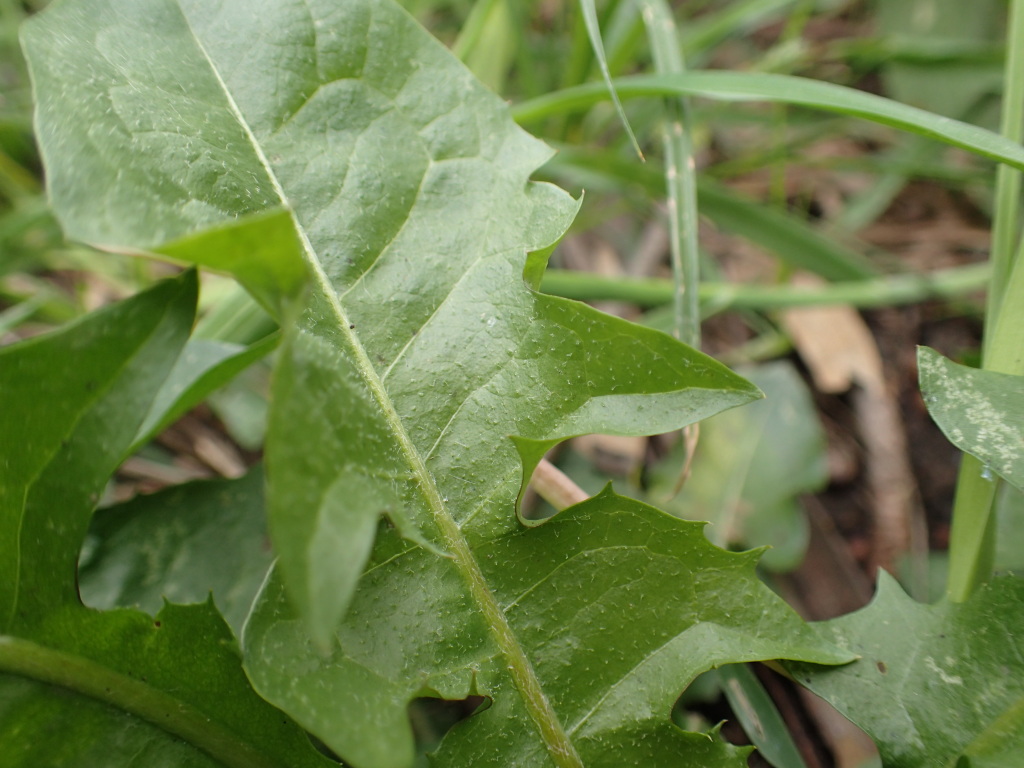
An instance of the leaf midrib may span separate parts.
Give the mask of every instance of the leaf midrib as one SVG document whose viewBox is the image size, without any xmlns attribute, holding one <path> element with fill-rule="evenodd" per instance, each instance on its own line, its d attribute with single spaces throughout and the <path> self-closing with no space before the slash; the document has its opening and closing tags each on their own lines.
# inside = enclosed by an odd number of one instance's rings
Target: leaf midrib
<svg viewBox="0 0 1024 768">
<path fill-rule="evenodd" d="M 509 670 L 526 708 L 536 725 L 555 764 L 561 768 L 585 768 L 583 763 L 551 705 L 528 658 L 489 587 L 467 541 L 455 519 L 448 512 L 441 494 L 405 428 L 365 349 L 356 334 L 351 332 L 351 324 L 317 257 L 316 253 L 270 163 L 217 68 L 181 6 L 176 4 L 185 24 L 223 93 L 229 108 L 245 134 L 284 209 L 288 212 L 303 248 L 305 260 L 311 271 L 317 287 L 327 299 L 336 317 L 339 329 L 349 345 L 360 378 L 364 381 L 381 410 L 419 487 L 457 567 L 462 574 L 499 648 L 509 663 Z"/>
</svg>

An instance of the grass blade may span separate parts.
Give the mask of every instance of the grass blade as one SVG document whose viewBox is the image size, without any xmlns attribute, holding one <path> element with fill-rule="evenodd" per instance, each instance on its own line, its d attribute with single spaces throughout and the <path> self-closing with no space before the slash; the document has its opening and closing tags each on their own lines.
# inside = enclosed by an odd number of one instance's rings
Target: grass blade
<svg viewBox="0 0 1024 768">
<path fill-rule="evenodd" d="M 687 105 L 683 98 L 665 100 L 667 122 L 663 139 L 665 154 L 665 178 L 668 195 L 671 264 L 675 286 L 674 296 L 675 330 L 677 338 L 694 347 L 700 346 L 700 315 L 697 289 L 700 283 L 697 229 L 698 213 L 695 171 Z M 676 27 L 671 10 L 663 0 L 644 0 L 641 9 L 651 46 L 656 70 L 661 74 L 675 74 L 683 72 L 685 67 L 677 41 Z"/>
<path fill-rule="evenodd" d="M 633 147 L 639 158 L 643 160 L 644 156 L 626 115 L 610 73 L 602 39 L 594 0 L 579 0 L 586 30 L 604 80 L 604 84 Z"/>
<path fill-rule="evenodd" d="M 687 95 L 729 101 L 756 101 L 788 103 L 858 117 L 934 139 L 1007 164 L 1024 171 L 1024 148 L 1007 138 L 981 128 L 847 87 L 800 77 L 772 74 L 702 71 L 671 75 L 644 75 L 615 79 L 614 84 L 619 97 L 625 99 Z M 529 123 L 554 114 L 582 109 L 608 98 L 604 85 L 588 84 L 552 93 L 523 103 L 513 108 L 513 116 L 521 123 Z"/>
<path fill-rule="evenodd" d="M 774 703 L 754 673 L 745 665 L 727 665 L 717 671 L 723 690 L 737 718 L 743 726 L 745 732 L 765 760 L 777 768 L 806 768 L 806 764 L 788 731 L 784 722 Z"/>
</svg>

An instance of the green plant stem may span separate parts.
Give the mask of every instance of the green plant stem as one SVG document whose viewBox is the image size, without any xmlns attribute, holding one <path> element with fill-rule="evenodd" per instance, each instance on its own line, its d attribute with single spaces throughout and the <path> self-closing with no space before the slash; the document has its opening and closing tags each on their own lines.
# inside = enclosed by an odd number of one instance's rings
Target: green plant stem
<svg viewBox="0 0 1024 768">
<path fill-rule="evenodd" d="M 965 602 L 976 588 L 988 580 L 993 570 L 996 539 L 996 529 L 994 507 L 999 485 L 998 478 L 976 458 L 964 453 L 958 477 L 950 535 L 950 556 L 947 595 L 952 602 Z"/>
<path fill-rule="evenodd" d="M 982 368 L 996 372 L 1024 376 L 1024 270 L 1020 239 L 1021 176 L 1019 171 L 1001 165 L 997 173 L 996 197 L 991 260 L 992 268 L 988 298 Z M 996 526 L 995 502 L 1001 481 L 975 457 L 965 455 L 959 471 L 950 540 L 950 560 L 947 594 L 951 601 L 966 601 L 974 591 L 991 577 Z M 1009 12 L 1001 133 L 1009 141 L 1019 144 L 1024 136 L 1024 0 L 1012 0 Z"/>
<path fill-rule="evenodd" d="M 0 636 L 0 672 L 13 674 L 51 685 L 55 685 L 107 704 L 145 720 L 205 752 L 228 768 L 281 768 L 278 764 L 226 729 L 212 721 L 209 716 L 178 699 L 145 683 L 78 656 L 53 650 L 29 641 L 9 636 Z"/>
<path fill-rule="evenodd" d="M 684 98 L 666 99 L 665 107 L 667 122 L 663 139 L 670 234 L 670 252 L 674 286 L 675 331 L 677 338 L 696 349 L 700 346 L 700 312 L 698 289 L 700 282 L 697 228 L 698 214 L 695 168 L 689 125 L 688 106 Z M 657 72 L 666 75 L 678 74 L 686 70 L 678 43 L 676 27 L 671 10 L 663 0 L 643 0 L 641 13 L 645 23 Z"/>
<path fill-rule="evenodd" d="M 1016 375 L 1024 375 L 1024 240 L 1017 252 L 1011 274 L 1005 286 L 1003 306 L 995 322 L 994 332 L 990 335 L 995 340 L 989 349 L 984 367 L 989 370 Z"/>
<path fill-rule="evenodd" d="M 992 330 L 1001 311 L 1006 288 L 1012 270 L 1020 232 L 1021 172 L 1001 165 L 997 171 L 995 208 L 991 259 L 993 270 L 986 315 L 986 328 Z M 1018 0 L 1014 0 L 1010 5 L 1001 126 L 1001 134 L 1017 144 L 1024 138 L 1024 5 Z M 996 339 L 994 333 L 985 339 L 985 352 L 987 357 Z"/>
<path fill-rule="evenodd" d="M 836 283 L 814 288 L 788 285 L 763 286 L 703 282 L 698 289 L 701 301 L 721 311 L 727 308 L 776 309 L 801 306 L 844 304 L 862 308 L 871 308 L 919 302 L 931 298 L 951 298 L 960 297 L 983 288 L 988 281 L 989 269 L 987 263 L 936 271 L 925 275 L 897 275 L 865 280 Z M 627 301 L 644 307 L 661 306 L 672 302 L 675 289 L 672 281 L 668 279 L 608 277 L 595 274 L 560 270 L 548 270 L 542 283 L 542 291 L 563 297 L 586 301 L 607 300 Z"/>
</svg>

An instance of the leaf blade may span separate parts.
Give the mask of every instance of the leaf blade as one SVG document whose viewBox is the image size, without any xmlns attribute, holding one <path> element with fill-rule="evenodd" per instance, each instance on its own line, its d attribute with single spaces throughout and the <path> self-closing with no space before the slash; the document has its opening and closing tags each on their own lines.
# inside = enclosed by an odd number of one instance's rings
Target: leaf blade
<svg viewBox="0 0 1024 768">
<path fill-rule="evenodd" d="M 667 719 L 679 691 L 695 674 L 729 659 L 821 654 L 820 640 L 779 603 L 767 599 L 767 589 L 753 577 L 757 553 L 734 554 L 715 549 L 704 539 L 700 524 L 688 523 L 608 491 L 534 528 L 510 528 L 494 537 L 487 521 L 477 520 L 469 530 L 486 579 L 584 765 L 613 765 L 643 753 L 690 766 L 702 765 L 699 757 L 687 758 L 688 750 L 708 741 L 707 735 L 684 734 Z M 274 691 L 281 704 L 314 732 L 328 734 L 356 765 L 404 765 L 398 736 L 408 700 L 421 694 L 460 699 L 470 693 L 491 696 L 493 703 L 445 737 L 438 759 L 442 765 L 500 765 L 515 755 L 516 765 L 552 765 L 532 737 L 528 715 L 513 691 L 503 654 L 462 587 L 455 565 L 403 541 L 392 530 L 381 539 L 332 654 L 326 660 L 311 649 L 296 655 L 304 634 L 301 623 L 289 611 L 278 579 L 271 579 L 246 628 L 247 668 L 261 690 Z M 385 715 L 391 738 L 382 745 L 372 737 Z M 744 585 L 728 595 L 714 591 L 716 579 Z M 834 651 L 830 662 L 851 658 Z M 409 589 L 395 588 L 396 579 L 408 583 Z M 760 628 L 747 622 L 756 614 Z"/>
<path fill-rule="evenodd" d="M 65 689 L 85 699 L 85 712 L 90 714 L 90 704 L 101 702 L 117 709 L 130 720 L 140 719 L 191 746 L 183 752 L 194 760 L 200 759 L 191 750 L 202 752 L 228 768 L 327 765 L 305 742 L 304 734 L 274 709 L 262 702 L 247 684 L 230 643 L 231 634 L 211 603 L 189 606 L 166 605 L 156 618 L 131 610 L 93 614 L 74 605 L 53 615 L 34 633 L 36 640 L 0 635 L 0 671 Z M 43 732 L 50 728 L 64 703 L 50 691 L 43 721 L 32 724 Z M 115 723 L 100 723 L 92 738 L 107 743 L 120 737 Z"/>
<path fill-rule="evenodd" d="M 0 390 L 7 405 L 0 421 L 5 436 L 4 471 L 0 479 L 0 541 L 0 629 L 8 630 L 41 618 L 47 610 L 78 602 L 73 587 L 78 551 L 93 508 L 107 480 L 125 454 L 150 402 L 148 397 L 174 362 L 186 339 L 195 308 L 197 284 L 194 272 L 166 282 L 146 293 L 96 313 L 67 328 L 0 350 Z"/>
<path fill-rule="evenodd" d="M 78 580 L 83 603 L 100 610 L 134 607 L 155 616 L 166 601 L 182 604 L 205 602 L 212 592 L 218 608 L 236 636 L 240 636 L 245 618 L 274 558 L 266 540 L 266 529 L 263 473 L 258 466 L 238 480 L 200 481 L 168 489 L 98 510 L 93 520 L 79 563 Z"/>
<path fill-rule="evenodd" d="M 974 456 L 1020 490 L 1024 490 L 1024 377 L 971 368 L 953 363 L 930 348 L 918 347 L 918 364 L 921 388 L 930 414 L 950 441 L 960 449 Z"/>
<path fill-rule="evenodd" d="M 1006 575 L 981 586 L 965 603 L 942 602 L 924 606 L 907 597 L 893 579 L 883 572 L 876 598 L 863 610 L 818 625 L 838 642 L 863 657 L 844 669 L 829 670 L 801 664 L 786 664 L 797 680 L 834 705 L 875 739 L 886 765 L 923 766 L 955 764 L 958 756 L 974 742 L 980 751 L 987 748 L 983 734 L 1004 715 L 1012 722 L 1022 694 L 1020 635 L 1022 588 L 1020 580 Z"/>
<path fill-rule="evenodd" d="M 246 680 L 229 629 L 211 604 L 184 607 L 167 604 L 155 618 L 137 611 L 98 612 L 84 608 L 77 595 L 76 566 L 83 537 L 100 492 L 131 445 L 156 393 L 186 342 L 195 312 L 198 279 L 192 270 L 50 334 L 0 349 L 0 388 L 11 405 L 0 417 L 9 439 L 0 444 L 0 541 L 5 577 L 0 585 L 0 706 L 28 702 L 36 718 L 21 732 L 2 731 L 16 745 L 23 740 L 41 739 L 80 713 L 93 730 L 84 749 L 100 744 L 113 755 L 135 760 L 133 749 L 154 743 L 188 764 L 211 765 L 201 752 L 226 765 L 309 766 L 323 764 L 297 726 L 257 696 Z M 15 751 L 16 765 L 35 765 L 52 751 L 31 747 Z M 137 740 L 127 734 L 143 721 L 189 744 L 185 747 L 141 726 L 147 735 Z M 35 682 L 27 687 L 15 677 Z"/>
</svg>

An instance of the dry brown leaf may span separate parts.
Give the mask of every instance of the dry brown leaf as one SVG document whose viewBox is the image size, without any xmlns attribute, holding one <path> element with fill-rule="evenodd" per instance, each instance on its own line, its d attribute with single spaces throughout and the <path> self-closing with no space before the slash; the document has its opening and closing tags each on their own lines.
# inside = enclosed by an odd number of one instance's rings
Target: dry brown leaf
<svg viewBox="0 0 1024 768">
<path fill-rule="evenodd" d="M 818 390 L 827 393 L 847 392 L 855 382 L 869 391 L 880 392 L 885 389 L 882 361 L 873 337 L 859 313 L 849 306 L 834 305 L 830 306 L 804 307 L 787 310 L 782 313 L 782 322 L 811 375 Z M 812 287 L 825 285 L 821 279 L 806 273 L 794 275 L 792 283 L 799 286 Z"/>
<path fill-rule="evenodd" d="M 873 565 L 896 574 L 901 557 L 913 552 L 914 574 L 910 591 L 920 593 L 926 582 L 927 531 L 916 484 L 908 458 L 906 434 L 895 399 L 886 386 L 882 360 L 873 336 L 859 313 L 847 306 L 792 308 L 783 313 L 782 321 L 820 391 L 834 394 L 851 390 L 866 459 L 867 482 L 873 501 Z M 821 285 L 820 278 L 802 274 L 794 277 L 794 283 L 807 286 Z"/>
</svg>

